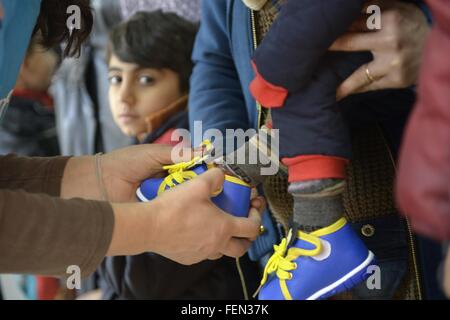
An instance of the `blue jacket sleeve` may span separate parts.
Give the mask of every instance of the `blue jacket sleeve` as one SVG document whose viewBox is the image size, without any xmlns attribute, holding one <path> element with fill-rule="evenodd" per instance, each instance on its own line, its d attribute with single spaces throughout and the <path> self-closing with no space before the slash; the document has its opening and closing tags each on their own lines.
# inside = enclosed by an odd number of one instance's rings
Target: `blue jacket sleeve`
<svg viewBox="0 0 450 320">
<path fill-rule="evenodd" d="M 227 31 L 227 0 L 202 0 L 202 23 L 196 41 L 193 54 L 193 60 L 195 65 L 191 81 L 189 112 L 191 131 L 194 135 L 194 121 L 202 121 L 203 132 L 209 129 L 217 129 L 225 133 L 225 129 L 248 129 L 250 126 L 242 89 L 231 52 L 230 41 Z M 194 145 L 198 145 L 200 137 L 194 139 Z"/>
</svg>

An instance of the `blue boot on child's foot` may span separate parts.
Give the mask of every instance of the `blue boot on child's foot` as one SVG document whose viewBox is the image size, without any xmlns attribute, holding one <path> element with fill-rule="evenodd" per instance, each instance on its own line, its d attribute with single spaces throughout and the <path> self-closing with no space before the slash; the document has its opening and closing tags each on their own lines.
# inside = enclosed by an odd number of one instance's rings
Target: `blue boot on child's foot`
<svg viewBox="0 0 450 320">
<path fill-rule="evenodd" d="M 292 232 L 279 246 L 275 246 L 275 252 L 268 262 L 264 271 L 264 275 L 259 293 L 259 300 L 311 300 L 324 299 L 350 289 L 361 282 L 368 278 L 367 268 L 374 263 L 374 257 L 344 218 L 332 225 L 309 234 L 299 231 L 296 238 L 292 242 Z"/>
</svg>

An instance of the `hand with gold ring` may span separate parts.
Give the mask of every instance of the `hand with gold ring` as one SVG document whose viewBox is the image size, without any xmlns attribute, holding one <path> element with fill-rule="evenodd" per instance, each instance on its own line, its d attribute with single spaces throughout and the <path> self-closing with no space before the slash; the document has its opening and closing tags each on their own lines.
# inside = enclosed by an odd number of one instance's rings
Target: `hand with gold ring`
<svg viewBox="0 0 450 320">
<path fill-rule="evenodd" d="M 415 84 L 418 78 L 422 53 L 427 35 L 430 29 L 424 14 L 417 5 L 400 1 L 374 0 L 369 4 L 378 4 L 382 10 L 381 21 L 381 30 L 371 31 L 367 29 L 367 15 L 363 14 L 352 26 L 348 33 L 336 40 L 330 50 L 337 51 L 357 52 L 362 51 L 371 51 L 374 58 L 372 62 L 359 68 L 341 84 L 337 91 L 337 96 L 339 100 L 353 94 L 376 90 L 395 88 L 404 88 Z"/>
<path fill-rule="evenodd" d="M 377 79 L 374 78 L 371 74 L 369 69 L 369 65 L 367 64 L 366 63 L 365 69 L 366 77 L 368 81 L 368 85 L 369 85 L 376 81 Z"/>
</svg>

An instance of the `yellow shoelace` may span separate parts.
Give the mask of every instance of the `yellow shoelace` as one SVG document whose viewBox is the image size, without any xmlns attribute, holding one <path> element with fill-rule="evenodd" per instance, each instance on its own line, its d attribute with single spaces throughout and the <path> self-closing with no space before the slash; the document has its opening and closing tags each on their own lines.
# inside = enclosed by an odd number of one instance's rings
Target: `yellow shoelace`
<svg viewBox="0 0 450 320">
<path fill-rule="evenodd" d="M 174 188 L 177 184 L 181 184 L 187 181 L 191 180 L 198 175 L 191 169 L 204 161 L 204 158 L 196 157 L 188 162 L 180 163 L 172 165 L 164 166 L 163 169 L 168 172 L 168 176 L 165 178 L 159 187 L 158 192 L 158 196 L 162 194 L 167 188 Z M 206 147 L 208 151 L 212 148 L 212 144 L 208 139 L 201 143 L 201 147 Z"/>
<path fill-rule="evenodd" d="M 317 256 L 322 250 L 322 244 L 319 238 L 306 233 L 300 232 L 298 234 L 298 238 L 310 243 L 316 247 L 310 250 L 298 248 L 290 248 L 288 251 L 288 247 L 292 234 L 290 231 L 288 238 L 284 238 L 280 244 L 274 246 L 274 253 L 268 261 L 264 270 L 260 286 L 254 295 L 255 298 L 259 292 L 266 283 L 270 275 L 275 273 L 279 280 L 292 280 L 292 271 L 297 269 L 297 264 L 292 261 L 301 256 L 310 256 L 308 257 Z"/>
<path fill-rule="evenodd" d="M 177 185 L 192 179 L 198 175 L 194 171 L 190 170 L 195 164 L 197 164 L 200 158 L 196 158 L 191 161 L 163 167 L 164 170 L 168 171 L 169 175 L 165 178 L 159 187 L 158 192 L 158 196 L 162 194 L 167 188 L 173 188 Z"/>
</svg>

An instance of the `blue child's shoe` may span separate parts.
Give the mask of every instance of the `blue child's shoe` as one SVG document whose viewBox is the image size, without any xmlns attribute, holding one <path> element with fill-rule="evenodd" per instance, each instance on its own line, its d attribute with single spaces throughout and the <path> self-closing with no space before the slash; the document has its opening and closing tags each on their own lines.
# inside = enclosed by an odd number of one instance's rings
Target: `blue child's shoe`
<svg viewBox="0 0 450 320">
<path fill-rule="evenodd" d="M 187 163 L 183 163 L 165 167 L 169 174 L 167 177 L 158 179 L 149 179 L 143 182 L 136 192 L 138 200 L 142 202 L 147 202 L 152 200 L 167 190 L 194 178 L 199 175 L 207 171 L 210 167 L 206 164 L 197 164 L 195 160 Z M 241 180 L 232 176 L 226 175 L 223 187 L 211 200 L 220 208 L 226 212 L 238 217 L 247 217 L 250 209 L 251 187 Z"/>
<path fill-rule="evenodd" d="M 199 165 L 191 169 L 190 166 L 191 163 L 182 163 L 171 166 L 167 166 L 163 168 L 168 171 L 168 175 L 164 178 L 158 178 L 145 180 L 138 189 L 136 193 L 138 200 L 142 202 L 148 202 L 152 200 L 163 193 L 163 192 L 172 188 L 179 184 L 180 184 L 192 179 L 208 170 L 208 168 L 206 164 Z"/>
<path fill-rule="evenodd" d="M 366 247 L 344 218 L 333 225 L 309 234 L 298 232 L 297 238 L 293 245 L 289 246 L 292 232 L 279 246 L 275 246 L 275 252 L 266 265 L 259 293 L 259 300 L 311 300 L 324 299 L 350 289 L 368 278 L 367 268 L 374 263 L 374 255 Z"/>
</svg>

